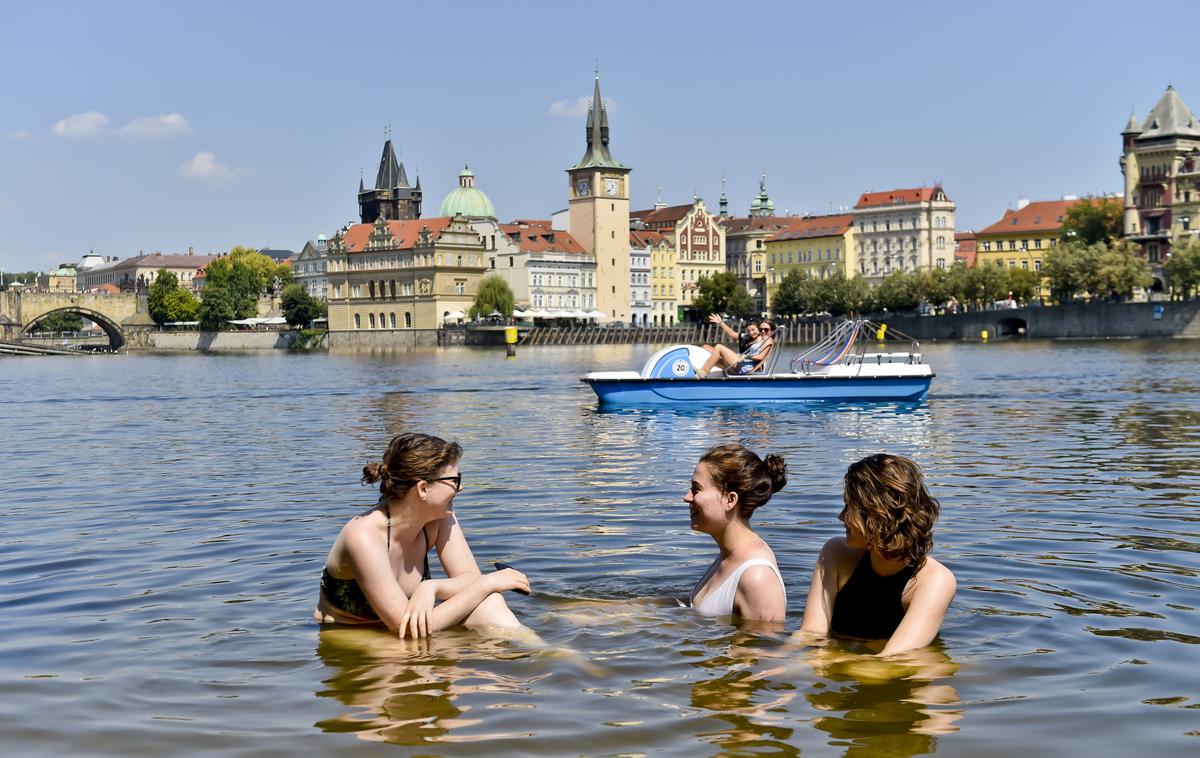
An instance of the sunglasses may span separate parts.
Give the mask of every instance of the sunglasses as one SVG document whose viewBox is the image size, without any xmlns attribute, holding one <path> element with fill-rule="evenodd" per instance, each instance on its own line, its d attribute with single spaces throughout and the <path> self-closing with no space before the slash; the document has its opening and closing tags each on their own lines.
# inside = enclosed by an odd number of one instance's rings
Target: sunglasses
<svg viewBox="0 0 1200 758">
<path fill-rule="evenodd" d="M 451 483 L 456 492 L 461 491 L 462 487 L 462 476 L 461 472 L 459 474 L 452 476 L 431 478 L 425 481 L 432 482 L 443 481 Z"/>
</svg>

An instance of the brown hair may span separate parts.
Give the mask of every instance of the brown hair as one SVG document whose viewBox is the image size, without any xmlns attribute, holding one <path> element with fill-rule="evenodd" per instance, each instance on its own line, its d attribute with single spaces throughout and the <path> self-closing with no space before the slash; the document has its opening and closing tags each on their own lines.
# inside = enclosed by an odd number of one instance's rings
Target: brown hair
<svg viewBox="0 0 1200 758">
<path fill-rule="evenodd" d="M 724 444 L 710 448 L 699 461 L 706 464 L 715 484 L 725 493 L 737 493 L 739 514 L 748 521 L 755 510 L 765 504 L 775 492 L 779 491 L 786 483 L 786 465 L 782 456 L 771 454 L 762 459 L 752 451 L 740 444 Z"/>
<path fill-rule="evenodd" d="M 412 486 L 422 480 L 427 480 L 437 476 L 447 467 L 457 462 L 463 451 L 456 442 L 448 442 L 437 437 L 418 433 L 406 433 L 395 436 L 389 444 L 381 462 L 368 464 L 363 468 L 362 485 L 380 482 L 379 490 L 383 498 L 399 498 Z"/>
<path fill-rule="evenodd" d="M 845 521 L 862 534 L 867 546 L 888 559 L 905 561 L 906 565 L 921 568 L 933 544 L 932 531 L 940 509 L 939 502 L 928 493 L 919 465 L 906 457 L 877 453 L 851 465 L 844 478 Z"/>
</svg>

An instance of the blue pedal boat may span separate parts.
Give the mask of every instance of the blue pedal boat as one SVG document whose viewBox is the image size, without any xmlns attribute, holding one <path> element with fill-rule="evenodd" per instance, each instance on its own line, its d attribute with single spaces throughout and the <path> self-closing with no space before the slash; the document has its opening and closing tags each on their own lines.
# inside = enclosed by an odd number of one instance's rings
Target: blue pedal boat
<svg viewBox="0 0 1200 758">
<path fill-rule="evenodd" d="M 925 396 L 935 375 L 929 365 L 924 362 L 917 341 L 867 320 L 853 319 L 841 323 L 823 340 L 791 359 L 788 372 L 776 372 L 782 326 L 776 330 L 777 347 L 770 354 L 761 372 L 744 375 L 729 375 L 717 370 L 702 378 L 696 375 L 709 353 L 694 345 L 674 345 L 659 350 L 645 362 L 641 371 L 590 372 L 580 379 L 594 390 L 603 405 L 643 405 L 689 403 L 783 403 L 877 401 L 917 401 Z M 908 341 L 907 351 L 882 351 L 875 345 L 890 339 Z"/>
</svg>

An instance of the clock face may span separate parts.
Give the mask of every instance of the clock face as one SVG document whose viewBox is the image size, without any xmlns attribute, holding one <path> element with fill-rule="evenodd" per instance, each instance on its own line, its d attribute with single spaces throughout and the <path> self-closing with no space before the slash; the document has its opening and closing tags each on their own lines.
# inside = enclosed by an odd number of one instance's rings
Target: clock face
<svg viewBox="0 0 1200 758">
<path fill-rule="evenodd" d="M 590 191 L 590 184 L 588 180 L 579 180 L 577 183 L 577 191 L 578 195 L 583 196 L 588 195 Z"/>
<path fill-rule="evenodd" d="M 619 182 L 615 179 L 606 179 L 605 190 L 607 195 L 614 196 L 618 194 L 619 188 Z"/>
</svg>

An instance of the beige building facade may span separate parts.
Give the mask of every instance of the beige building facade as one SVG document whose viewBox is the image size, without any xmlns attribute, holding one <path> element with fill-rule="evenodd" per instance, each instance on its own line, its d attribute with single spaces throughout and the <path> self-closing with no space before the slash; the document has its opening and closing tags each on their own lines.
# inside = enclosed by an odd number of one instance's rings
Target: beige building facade
<svg viewBox="0 0 1200 758">
<path fill-rule="evenodd" d="M 457 311 L 466 313 L 473 302 L 482 278 L 488 269 L 486 241 L 463 216 L 452 217 L 385 221 L 381 216 L 372 224 L 354 224 L 329 240 L 326 273 L 329 284 L 329 328 L 331 332 L 368 330 L 438 329 L 447 316 Z"/>
<path fill-rule="evenodd" d="M 832 215 L 800 217 L 793 227 L 779 232 L 766 241 L 768 307 L 784 278 L 793 271 L 798 271 L 807 278 L 824 279 L 839 273 L 849 278 L 858 274 L 853 218 L 851 214 L 836 214 Z"/>
<path fill-rule="evenodd" d="M 872 284 L 877 284 L 894 271 L 915 271 L 933 268 L 948 268 L 954 260 L 955 205 L 939 184 L 931 187 L 892 190 L 884 192 L 868 192 L 861 195 L 853 210 L 854 224 L 856 229 L 855 252 L 859 273 Z"/>
</svg>

